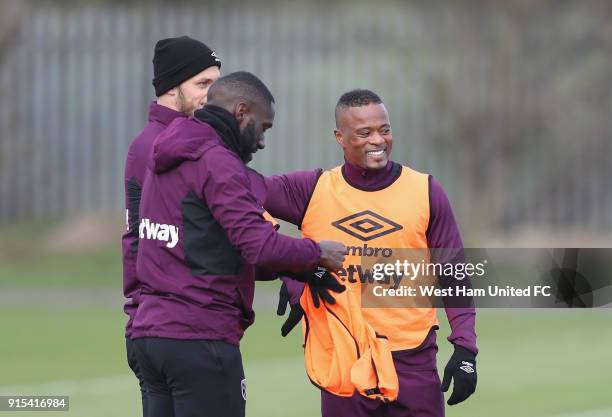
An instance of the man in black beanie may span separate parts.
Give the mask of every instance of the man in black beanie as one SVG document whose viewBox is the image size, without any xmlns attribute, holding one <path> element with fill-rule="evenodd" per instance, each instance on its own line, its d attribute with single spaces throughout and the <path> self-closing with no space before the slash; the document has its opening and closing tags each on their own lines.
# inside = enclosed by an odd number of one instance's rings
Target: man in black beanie
<svg viewBox="0 0 612 417">
<path fill-rule="evenodd" d="M 159 104 L 189 115 L 193 115 L 195 111 L 203 107 L 206 102 L 207 91 L 210 86 L 220 75 L 220 68 L 221 64 L 214 51 L 201 42 L 186 36 L 175 38 L 169 38 L 158 41 L 155 47 L 155 54 L 153 59 L 154 73 L 153 83 Z"/>
<path fill-rule="evenodd" d="M 158 100 L 151 102 L 149 109 L 148 122 L 143 129 L 134 139 L 129 147 L 125 168 L 125 178 L 126 230 L 122 238 L 123 268 L 123 287 L 126 300 L 124 311 L 129 317 L 125 333 L 128 364 L 140 381 L 144 416 L 147 416 L 147 395 L 143 388 L 141 369 L 136 358 L 132 338 L 132 323 L 140 300 L 140 287 L 136 273 L 140 197 L 148 159 L 154 139 L 175 119 L 192 115 L 206 103 L 208 90 L 214 81 L 219 78 L 221 62 L 213 51 L 203 43 L 186 36 L 164 39 L 156 43 L 153 61 L 154 73 L 153 83 Z"/>
</svg>

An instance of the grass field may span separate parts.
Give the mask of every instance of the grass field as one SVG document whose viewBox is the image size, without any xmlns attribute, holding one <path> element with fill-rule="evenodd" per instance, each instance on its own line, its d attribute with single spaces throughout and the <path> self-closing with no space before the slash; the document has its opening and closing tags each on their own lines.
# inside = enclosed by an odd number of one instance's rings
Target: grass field
<svg viewBox="0 0 612 417">
<path fill-rule="evenodd" d="M 121 310 L 120 271 L 117 252 L 112 248 L 79 255 L 47 254 L 34 248 L 35 260 L 19 254 L 0 256 L 0 395 L 70 395 L 70 412 L 59 414 L 74 417 L 140 416 L 140 404 L 136 381 L 126 364 L 123 331 L 125 318 Z M 610 310 L 530 310 L 480 310 L 478 316 L 477 327 L 481 352 L 478 358 L 478 386 L 476 394 L 463 404 L 447 408 L 447 416 L 466 417 L 554 417 L 612 417 L 612 315 Z M 273 314 L 277 283 L 263 283 L 257 290 L 257 321 L 247 332 L 242 348 L 248 384 L 247 416 L 319 416 L 318 393 L 304 375 L 298 331 L 283 340 L 280 336 L 281 319 Z M 450 331 L 441 311 L 439 368 L 443 368 L 451 352 L 445 338 Z M 0 416 L 39 417 L 48 413 L 0 412 Z"/>
<path fill-rule="evenodd" d="M 551 416 L 588 410 L 604 410 L 601 415 L 609 416 L 612 411 L 612 390 L 611 357 L 612 335 L 609 315 L 602 312 L 568 311 L 542 312 L 509 311 L 505 312 L 481 311 L 478 322 L 480 353 L 478 360 L 479 383 L 477 392 L 467 403 L 447 409 L 448 416 Z M 137 416 L 139 411 L 138 393 L 135 380 L 125 364 L 122 331 L 124 317 L 115 309 L 98 307 L 86 308 L 38 308 L 34 306 L 0 308 L 0 326 L 2 330 L 0 392 L 5 395 L 22 394 L 36 395 L 40 394 L 71 395 L 71 408 L 67 415 L 87 417 L 102 416 Z M 304 375 L 297 331 L 290 339 L 282 339 L 279 334 L 280 320 L 271 312 L 259 313 L 256 324 L 247 332 L 242 348 L 249 390 L 248 416 L 315 416 L 318 410 L 318 396 L 315 388 L 308 383 Z M 441 336 L 440 363 L 444 363 L 450 352 Z M 442 326 L 441 335 L 448 334 L 447 326 Z M 31 413 L 19 412 L 24 417 Z"/>
</svg>

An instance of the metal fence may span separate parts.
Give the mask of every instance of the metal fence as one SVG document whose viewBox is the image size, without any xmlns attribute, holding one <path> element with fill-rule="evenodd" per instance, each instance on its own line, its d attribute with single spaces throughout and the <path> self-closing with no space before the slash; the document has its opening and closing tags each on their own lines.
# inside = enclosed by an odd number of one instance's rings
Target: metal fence
<svg viewBox="0 0 612 417">
<path fill-rule="evenodd" d="M 268 137 L 268 149 L 257 154 L 253 166 L 266 174 L 315 167 L 332 167 L 342 162 L 342 155 L 333 139 L 333 108 L 339 95 L 355 87 L 371 88 L 379 93 L 389 108 L 394 134 L 394 160 L 434 174 L 445 186 L 463 227 L 500 232 L 528 227 L 606 231 L 612 230 L 611 156 L 612 72 L 612 15 L 606 2 L 539 2 L 532 8 L 521 2 L 384 2 L 298 5 L 273 2 L 267 6 L 243 4 L 231 6 L 182 3 L 178 7 L 143 4 L 129 6 L 22 4 L 3 35 L 0 70 L 0 222 L 63 217 L 91 211 L 121 213 L 123 165 L 128 144 L 146 121 L 147 105 L 153 99 L 151 58 L 154 44 L 159 38 L 186 34 L 204 41 L 219 53 L 225 73 L 243 68 L 258 74 L 271 88 L 278 104 L 275 125 Z"/>
</svg>

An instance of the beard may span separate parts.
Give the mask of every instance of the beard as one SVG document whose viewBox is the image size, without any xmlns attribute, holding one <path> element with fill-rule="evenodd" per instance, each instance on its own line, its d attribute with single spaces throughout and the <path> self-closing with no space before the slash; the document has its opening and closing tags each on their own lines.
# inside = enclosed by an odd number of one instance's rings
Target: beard
<svg viewBox="0 0 612 417">
<path fill-rule="evenodd" d="M 179 112 L 186 114 L 192 117 L 197 109 L 189 105 L 183 93 L 181 88 L 179 86 L 178 90 L 177 99 L 177 107 Z"/>
<path fill-rule="evenodd" d="M 250 121 L 240 134 L 240 145 L 246 154 L 247 162 L 252 160 L 252 156 L 257 150 L 257 140 L 255 130 L 255 121 Z"/>
</svg>

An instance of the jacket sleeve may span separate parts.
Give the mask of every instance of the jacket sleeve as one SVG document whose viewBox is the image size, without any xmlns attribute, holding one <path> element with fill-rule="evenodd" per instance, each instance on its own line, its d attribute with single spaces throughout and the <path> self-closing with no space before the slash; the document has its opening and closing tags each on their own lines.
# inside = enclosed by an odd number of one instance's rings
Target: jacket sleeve
<svg viewBox="0 0 612 417">
<path fill-rule="evenodd" d="M 429 181 L 430 219 L 426 235 L 429 248 L 434 249 L 432 257 L 435 262 L 448 262 L 455 263 L 464 262 L 463 244 L 455 218 L 448 198 L 442 187 L 431 175 Z M 445 299 L 445 310 L 451 329 L 451 334 L 447 339 L 452 343 L 465 348 L 473 352 L 478 353 L 476 342 L 475 321 L 475 310 L 472 297 L 458 301 L 453 299 L 453 304 L 459 303 L 461 307 L 452 307 Z M 467 280 L 458 280 L 453 277 L 440 277 L 442 286 L 447 287 L 461 283 L 465 285 Z M 443 249 L 436 252 L 435 249 Z"/>
<path fill-rule="evenodd" d="M 310 199 L 322 170 L 318 169 L 309 171 L 297 171 L 280 175 L 269 176 L 264 178 L 266 189 L 266 197 L 264 201 L 264 207 L 273 217 L 284 220 L 297 226 L 300 226 L 309 203 Z"/>
<path fill-rule="evenodd" d="M 224 148 L 215 146 L 202 156 L 202 195 L 215 219 L 226 232 L 229 240 L 239 251 L 247 263 L 275 271 L 299 272 L 313 270 L 318 264 L 321 252 L 317 243 L 309 239 L 296 239 L 277 233 L 271 223 L 262 218 L 261 208 L 251 190 L 246 167 L 237 157 Z"/>
<path fill-rule="evenodd" d="M 284 220 L 297 226 L 300 226 L 309 203 L 310 199 L 322 170 L 317 169 L 308 171 L 297 171 L 275 176 L 264 177 L 266 192 L 266 197 L 264 200 L 264 208 L 274 217 Z M 304 288 L 305 284 L 288 277 L 282 277 L 281 279 L 286 285 L 290 298 L 290 304 L 294 305 L 298 303 Z"/>
<path fill-rule="evenodd" d="M 126 302 L 126 309 L 135 309 L 139 302 L 139 286 L 137 278 L 136 269 L 138 241 L 139 208 L 142 188 L 142 174 L 138 174 L 145 171 L 144 164 L 144 157 L 139 152 L 141 148 L 132 143 L 129 148 L 125 164 L 124 177 L 124 197 L 126 213 L 126 228 L 122 236 L 123 286 L 124 296 L 132 301 Z"/>
</svg>

